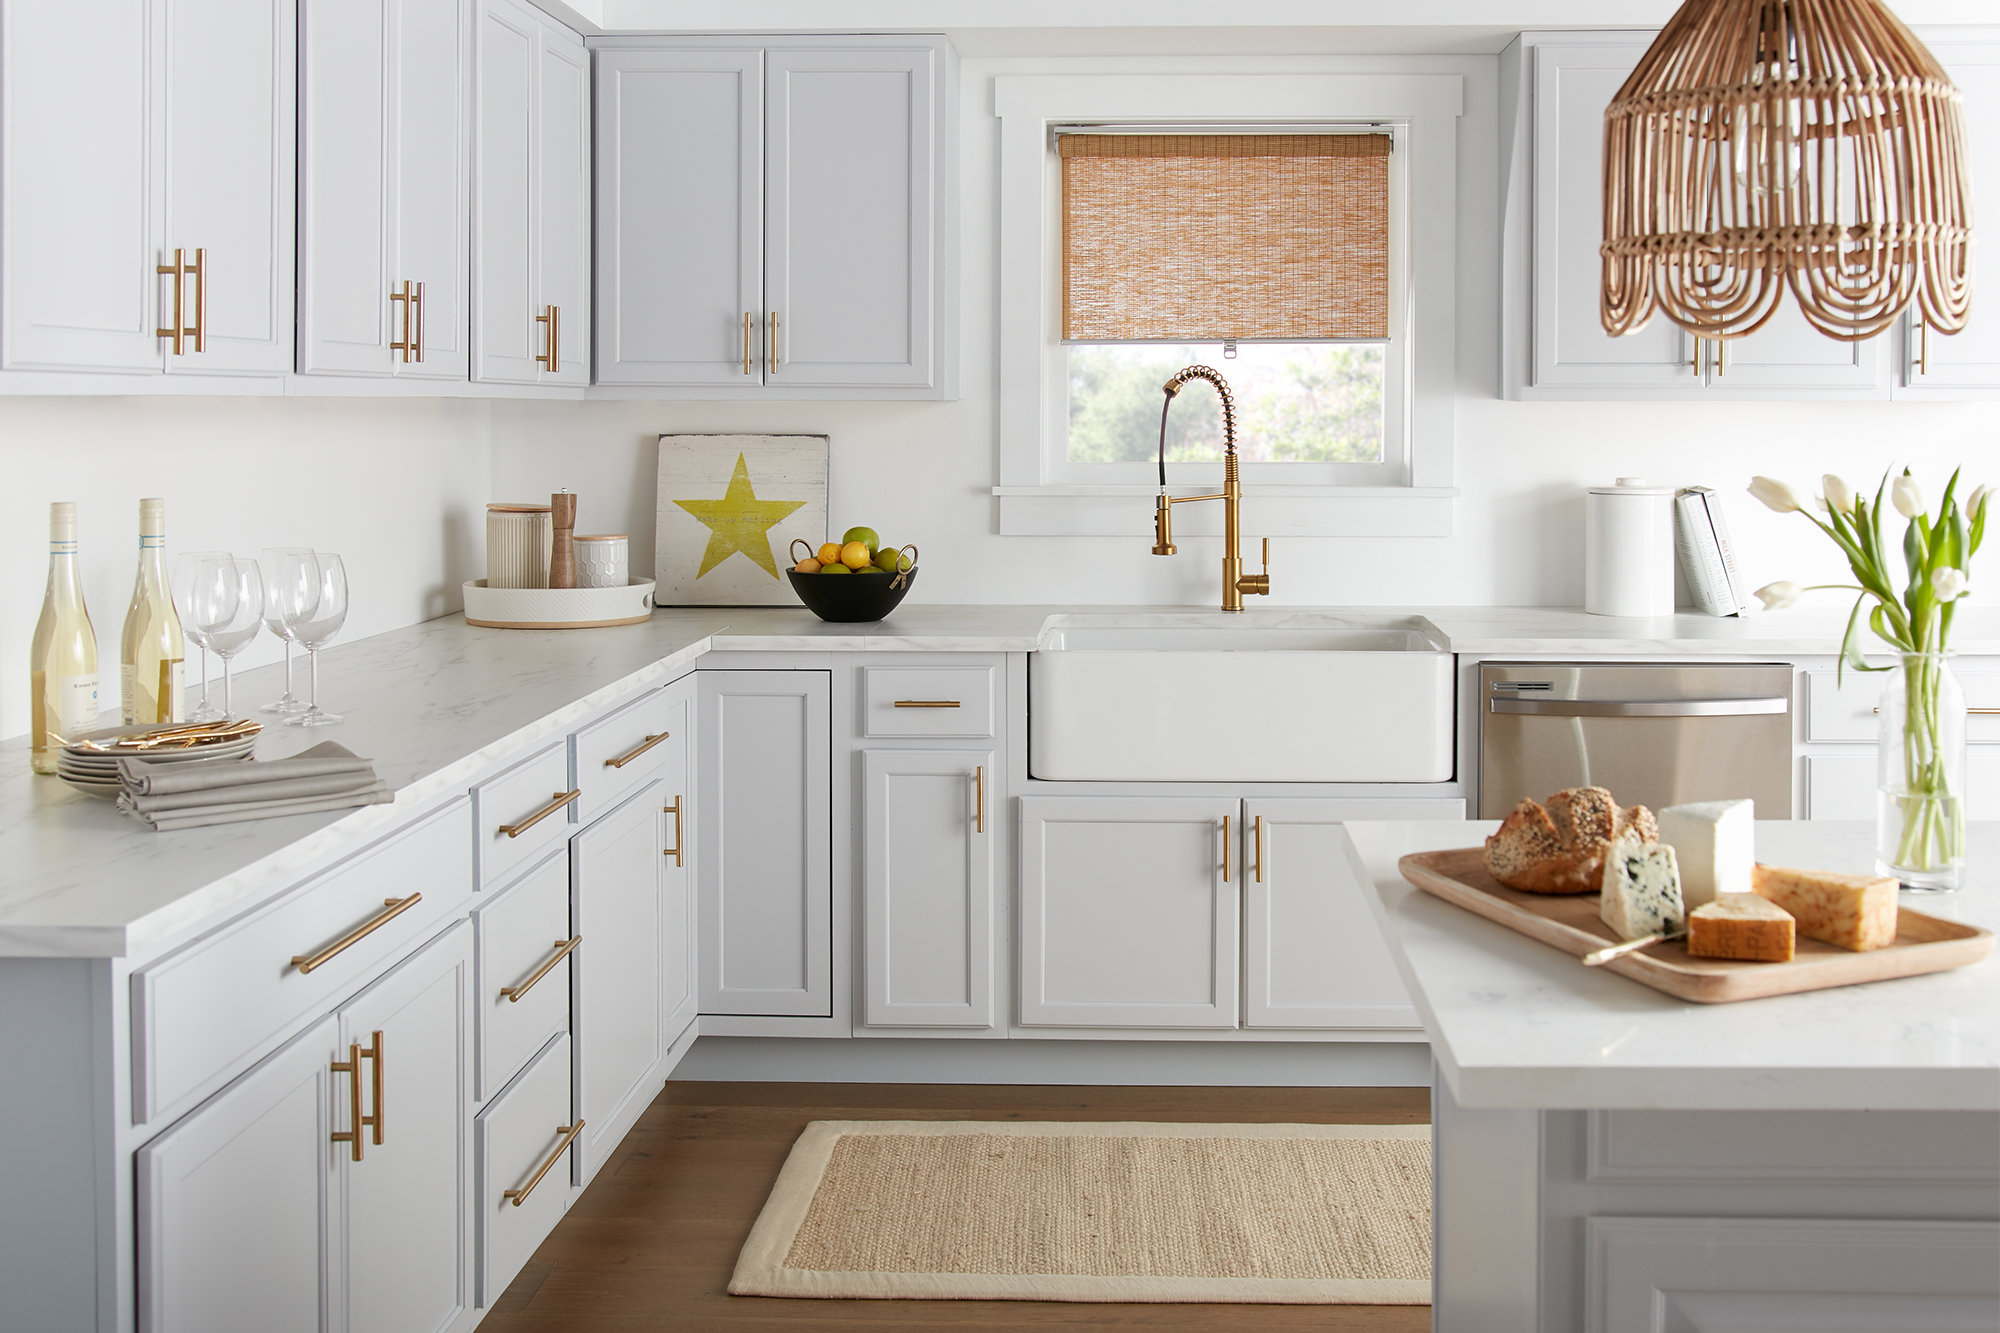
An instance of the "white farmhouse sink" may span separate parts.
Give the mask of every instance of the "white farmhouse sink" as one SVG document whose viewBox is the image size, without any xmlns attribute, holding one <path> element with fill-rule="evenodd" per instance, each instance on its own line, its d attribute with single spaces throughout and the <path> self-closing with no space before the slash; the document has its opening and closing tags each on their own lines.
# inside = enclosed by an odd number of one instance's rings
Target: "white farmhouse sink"
<svg viewBox="0 0 2000 1333">
<path fill-rule="evenodd" d="M 1182 617 L 1059 617 L 1049 622 L 1030 661 L 1030 771 L 1045 780 L 1412 783 L 1449 781 L 1452 776 L 1453 662 L 1440 633 L 1422 617 L 1277 615 L 1256 619 L 1219 615 Z"/>
</svg>

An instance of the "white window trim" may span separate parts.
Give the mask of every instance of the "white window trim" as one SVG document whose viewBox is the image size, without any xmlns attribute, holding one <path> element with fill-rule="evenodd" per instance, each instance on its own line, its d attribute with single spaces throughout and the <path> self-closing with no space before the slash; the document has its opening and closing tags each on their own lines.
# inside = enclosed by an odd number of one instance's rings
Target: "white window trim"
<svg viewBox="0 0 2000 1333">
<path fill-rule="evenodd" d="M 1052 126 L 1082 121 L 1235 122 L 1377 122 L 1397 127 L 1399 152 L 1407 145 L 1406 178 L 1409 478 L 1403 486 L 1337 486 L 1247 482 L 1245 527 L 1259 535 L 1444 536 L 1452 529 L 1455 405 L 1456 120 L 1463 112 L 1463 80 L 1458 74 L 1120 74 L 1001 76 L 995 79 L 995 111 L 1000 121 L 1000 485 L 995 487 L 1002 535 L 1149 535 L 1153 485 L 1057 485 L 1049 423 L 1067 411 L 1066 347 L 1060 341 L 1059 172 L 1048 149 Z M 1216 506 L 1193 506 L 1184 521 L 1191 536 L 1221 529 Z"/>
</svg>

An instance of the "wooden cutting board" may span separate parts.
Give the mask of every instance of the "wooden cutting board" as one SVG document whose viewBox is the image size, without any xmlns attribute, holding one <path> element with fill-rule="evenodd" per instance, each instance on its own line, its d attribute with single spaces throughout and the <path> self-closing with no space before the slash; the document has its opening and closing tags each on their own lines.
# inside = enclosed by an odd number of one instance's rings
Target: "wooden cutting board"
<svg viewBox="0 0 2000 1333">
<path fill-rule="evenodd" d="M 1692 957 L 1684 940 L 1661 943 L 1603 964 L 1602 968 L 1682 999 L 1703 1003 L 1721 1003 L 1849 985 L 1953 969 L 1982 960 L 1994 951 L 1995 937 L 1992 931 L 1901 907 L 1895 943 L 1879 950 L 1857 953 L 1801 937 L 1791 962 L 1763 963 Z M 1420 889 L 1579 958 L 1619 940 L 1599 918 L 1600 894 L 1553 896 L 1519 892 L 1501 885 L 1484 869 L 1482 848 L 1470 848 L 1407 854 L 1398 863 L 1403 876 Z"/>
</svg>

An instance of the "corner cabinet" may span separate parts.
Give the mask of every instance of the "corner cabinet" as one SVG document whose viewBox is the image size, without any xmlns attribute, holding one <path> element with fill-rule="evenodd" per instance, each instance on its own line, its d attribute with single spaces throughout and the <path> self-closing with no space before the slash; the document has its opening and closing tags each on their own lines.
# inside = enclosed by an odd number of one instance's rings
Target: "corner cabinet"
<svg viewBox="0 0 2000 1333">
<path fill-rule="evenodd" d="M 598 45 L 596 59 L 596 383 L 686 389 L 672 396 L 733 398 L 948 398 L 957 395 L 956 55 L 943 37 L 828 37 L 752 46 L 740 38 L 612 39 Z"/>
</svg>

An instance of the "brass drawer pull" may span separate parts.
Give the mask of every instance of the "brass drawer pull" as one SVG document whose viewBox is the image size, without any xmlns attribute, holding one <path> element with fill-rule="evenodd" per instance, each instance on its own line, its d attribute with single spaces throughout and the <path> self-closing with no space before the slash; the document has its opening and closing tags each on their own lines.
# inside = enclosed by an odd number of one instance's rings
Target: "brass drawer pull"
<svg viewBox="0 0 2000 1333">
<path fill-rule="evenodd" d="M 893 707 L 898 708 L 950 708 L 955 709 L 961 707 L 960 701 L 954 700 L 899 700 L 894 702 Z"/>
<path fill-rule="evenodd" d="M 545 324 L 547 328 L 547 353 L 533 357 L 536 362 L 543 363 L 548 373 L 560 373 L 559 350 L 559 306 L 549 305 L 545 307 L 545 313 L 534 317 L 535 322 Z"/>
<path fill-rule="evenodd" d="M 743 346 L 742 359 L 743 373 L 746 377 L 751 374 L 751 327 L 752 317 L 750 313 L 746 311 L 743 316 Z"/>
<path fill-rule="evenodd" d="M 985 786 L 983 769 L 983 765 L 975 767 L 976 797 L 975 822 L 975 832 L 983 834 L 984 828 Z"/>
<path fill-rule="evenodd" d="M 330 1062 L 331 1072 L 350 1074 L 349 1105 L 351 1129 L 344 1131 L 335 1131 L 330 1134 L 331 1142 L 351 1144 L 351 1160 L 357 1162 L 364 1159 L 364 1128 L 372 1127 L 373 1143 L 383 1144 L 383 1068 L 382 1064 L 383 1034 L 378 1030 L 372 1033 L 372 1046 L 364 1048 L 357 1043 L 349 1043 L 349 1060 Z M 364 1115 L 360 1066 L 363 1059 L 373 1061 L 372 1081 L 375 1109 L 374 1116 Z"/>
<path fill-rule="evenodd" d="M 502 987 L 498 993 L 511 1003 L 517 1002 L 584 940 L 580 934 L 566 941 L 554 941 L 555 953 L 549 958 L 524 982 L 518 986 Z"/>
<path fill-rule="evenodd" d="M 311 955 L 293 956 L 290 961 L 301 974 L 308 974 L 419 902 L 423 896 L 419 892 L 402 899 L 385 899 L 385 910 L 318 952 Z"/>
<path fill-rule="evenodd" d="M 621 768 L 670 736 L 670 732 L 664 731 L 655 735 L 647 735 L 643 743 L 619 758 L 605 760 L 605 766 L 616 769 Z"/>
<path fill-rule="evenodd" d="M 674 818 L 674 847 L 663 850 L 663 855 L 673 857 L 677 867 L 684 866 L 683 806 L 684 797 L 677 795 L 673 803 L 663 808 L 663 813 L 671 813 Z"/>
<path fill-rule="evenodd" d="M 1230 863 L 1231 816 L 1225 814 L 1222 818 L 1223 849 L 1222 866 L 1222 880 L 1225 884 L 1231 882 Z"/>
<path fill-rule="evenodd" d="M 1256 860 L 1255 875 L 1256 882 L 1262 883 L 1264 879 L 1264 863 L 1265 859 L 1263 817 L 1259 815 L 1254 818 L 1254 839 Z"/>
<path fill-rule="evenodd" d="M 579 1117 L 575 1124 L 568 1126 L 559 1126 L 558 1131 L 563 1137 L 552 1154 L 541 1166 L 523 1188 L 503 1190 L 503 1199 L 509 1200 L 516 1207 L 521 1206 L 543 1178 L 562 1157 L 585 1126 L 584 1120 Z"/>
<path fill-rule="evenodd" d="M 574 789 L 570 791 L 554 793 L 550 803 L 523 820 L 513 824 L 499 826 L 497 831 L 511 838 L 517 837 L 545 818 L 563 808 L 580 797 L 580 789 Z"/>
</svg>

